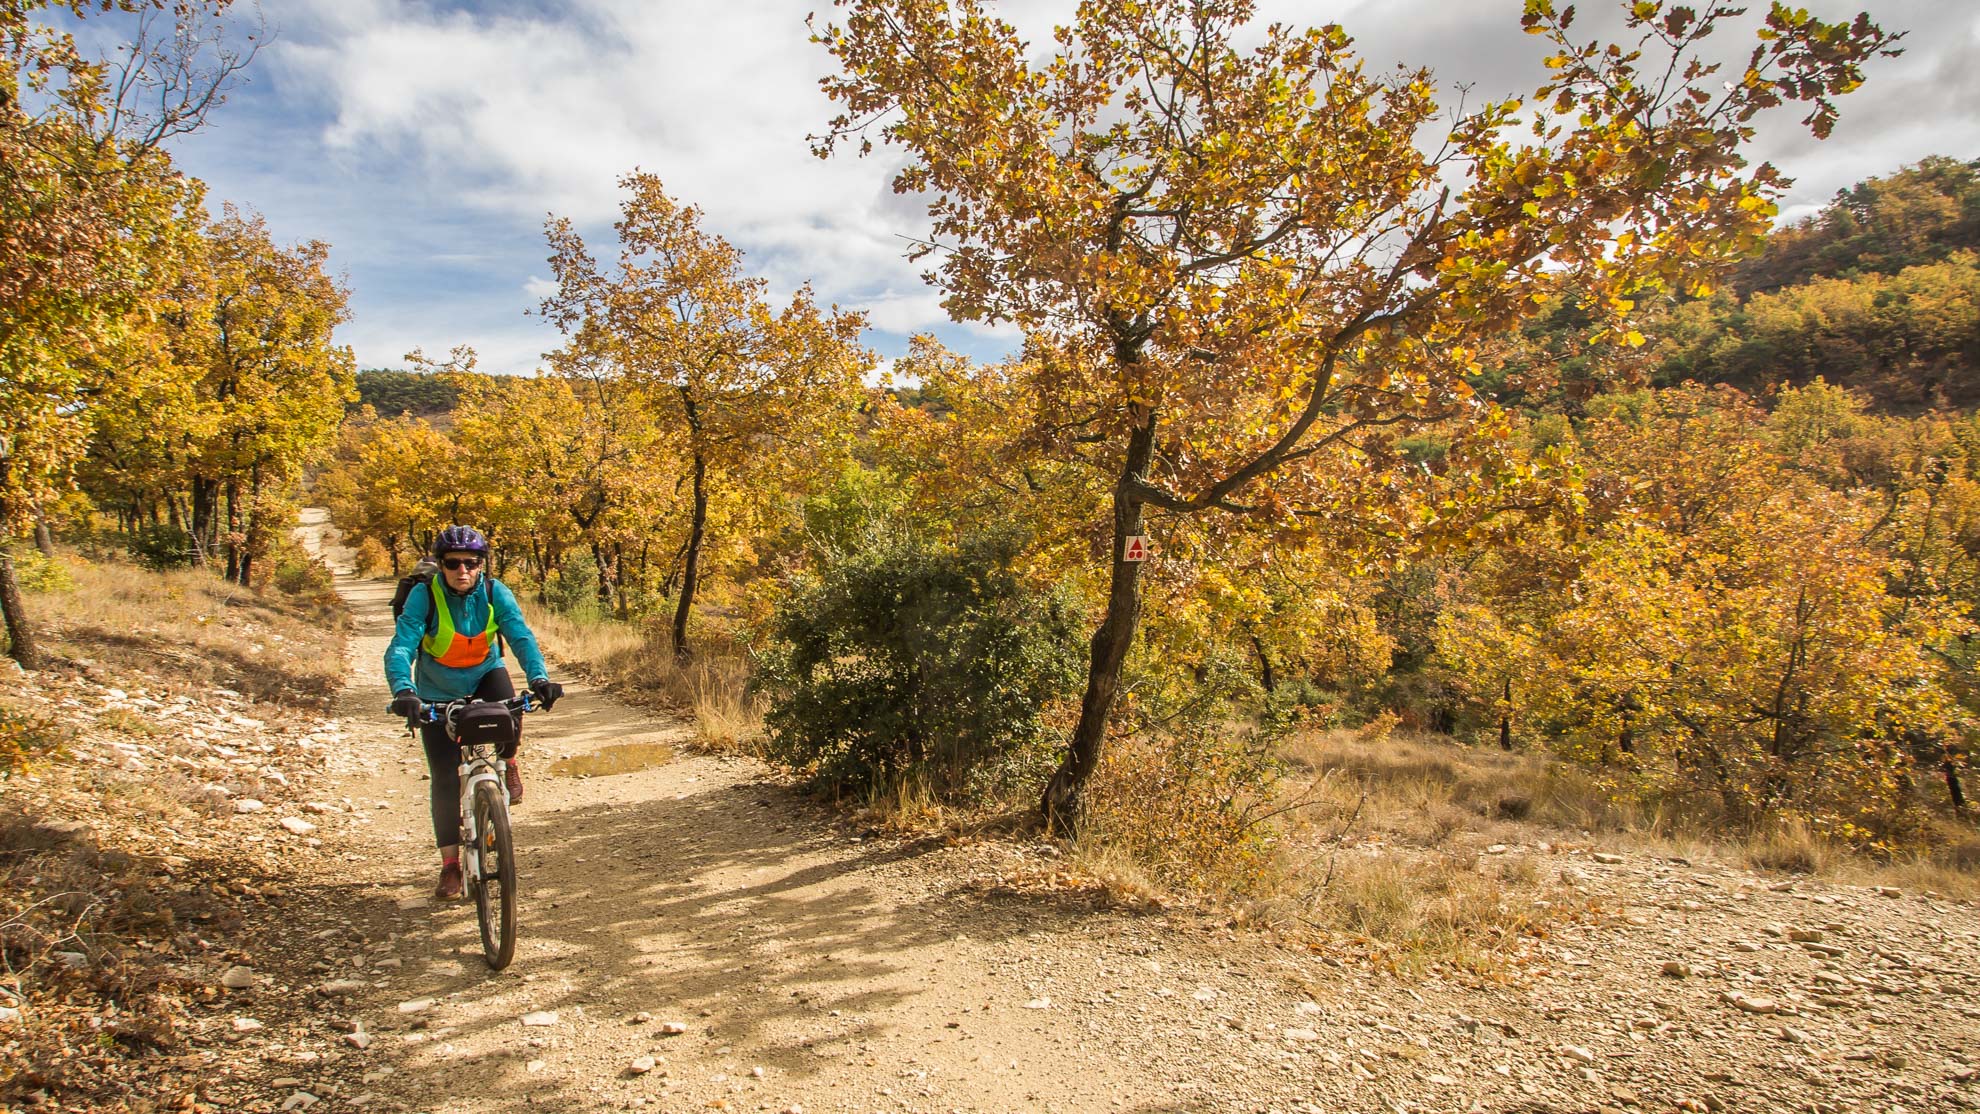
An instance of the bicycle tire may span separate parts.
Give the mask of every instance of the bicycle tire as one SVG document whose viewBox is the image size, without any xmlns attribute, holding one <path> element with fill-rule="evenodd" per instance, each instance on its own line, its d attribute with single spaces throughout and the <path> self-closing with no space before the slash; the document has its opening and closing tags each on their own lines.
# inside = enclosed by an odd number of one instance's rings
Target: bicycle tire
<svg viewBox="0 0 1980 1114">
<path fill-rule="evenodd" d="M 498 784 L 485 782 L 476 787 L 474 796 L 475 826 L 479 838 L 480 876 L 475 894 L 484 957 L 491 968 L 498 971 L 507 967 L 513 958 L 516 935 L 516 872 L 506 791 Z"/>
</svg>

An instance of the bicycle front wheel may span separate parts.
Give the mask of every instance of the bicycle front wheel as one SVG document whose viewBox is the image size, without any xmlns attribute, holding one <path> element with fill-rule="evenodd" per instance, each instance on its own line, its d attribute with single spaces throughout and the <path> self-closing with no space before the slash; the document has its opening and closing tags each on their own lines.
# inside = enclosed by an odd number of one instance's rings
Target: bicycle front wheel
<svg viewBox="0 0 1980 1114">
<path fill-rule="evenodd" d="M 474 790 L 474 807 L 480 866 L 475 895 L 485 959 L 493 970 L 504 969 L 513 958 L 516 932 L 516 872 L 508 806 L 504 790 L 499 783 L 483 782 Z"/>
</svg>

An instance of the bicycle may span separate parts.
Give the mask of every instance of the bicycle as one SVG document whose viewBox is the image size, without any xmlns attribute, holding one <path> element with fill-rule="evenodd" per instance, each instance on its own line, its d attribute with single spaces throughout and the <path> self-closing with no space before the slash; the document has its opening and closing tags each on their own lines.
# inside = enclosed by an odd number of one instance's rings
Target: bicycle
<svg viewBox="0 0 1980 1114">
<path fill-rule="evenodd" d="M 515 743 L 520 715 L 549 706 L 529 692 L 501 701 L 462 699 L 439 703 L 422 703 L 420 719 L 408 725 L 415 728 L 421 723 L 443 723 L 448 737 L 462 749 L 460 810 L 462 846 L 461 866 L 465 885 L 475 900 L 485 960 L 493 970 L 503 970 L 513 959 L 516 933 L 516 870 L 507 791 L 503 781 L 499 751 Z"/>
</svg>

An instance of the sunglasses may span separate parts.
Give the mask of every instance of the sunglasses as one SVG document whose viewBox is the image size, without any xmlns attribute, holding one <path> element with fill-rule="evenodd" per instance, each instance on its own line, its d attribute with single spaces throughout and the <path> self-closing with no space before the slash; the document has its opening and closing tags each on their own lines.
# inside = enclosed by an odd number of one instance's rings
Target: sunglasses
<svg viewBox="0 0 1980 1114">
<path fill-rule="evenodd" d="M 483 559 L 471 557 L 459 558 L 450 557 L 443 559 L 442 564 L 448 570 L 453 571 L 479 569 L 483 563 Z"/>
</svg>

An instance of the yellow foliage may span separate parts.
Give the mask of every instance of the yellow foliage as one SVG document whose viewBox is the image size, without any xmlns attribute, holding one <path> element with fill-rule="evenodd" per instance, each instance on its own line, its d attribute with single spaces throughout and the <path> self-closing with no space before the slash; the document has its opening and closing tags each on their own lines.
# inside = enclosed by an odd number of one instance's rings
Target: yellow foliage
<svg viewBox="0 0 1980 1114">
<path fill-rule="evenodd" d="M 1558 544 L 1552 590 L 1516 592 L 1517 578 L 1475 581 L 1490 597 L 1450 610 L 1439 629 L 1443 657 L 1527 737 L 1541 739 L 1563 756 L 1605 772 L 1620 794 L 1706 795 L 1735 823 L 1752 826 L 1795 813 L 1837 839 L 1882 850 L 1910 835 L 1910 734 L 1937 731 L 1958 717 L 1930 649 L 1970 626 L 1945 601 L 1902 597 L 1890 591 L 1890 555 L 1872 541 L 1888 510 L 1881 501 L 1824 488 L 1792 465 L 1811 450 L 1792 430 L 1806 425 L 1807 405 L 1793 400 L 1774 416 L 1783 438 L 1770 438 L 1765 416 L 1735 395 L 1686 388 L 1639 400 L 1632 412 L 1590 422 L 1579 435 L 1592 487 L 1609 492 L 1575 540 L 1541 532 L 1528 539 L 1529 554 Z"/>
</svg>

